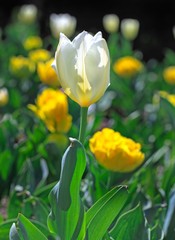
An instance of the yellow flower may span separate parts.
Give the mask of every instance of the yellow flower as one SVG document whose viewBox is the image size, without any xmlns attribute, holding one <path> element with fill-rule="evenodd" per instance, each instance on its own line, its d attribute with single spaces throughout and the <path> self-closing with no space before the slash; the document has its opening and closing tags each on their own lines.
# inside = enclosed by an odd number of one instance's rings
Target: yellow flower
<svg viewBox="0 0 175 240">
<path fill-rule="evenodd" d="M 165 68 L 163 72 L 163 76 L 165 81 L 168 83 L 173 85 L 174 83 L 175 85 L 175 66 L 170 66 L 166 68 Z"/>
<path fill-rule="evenodd" d="M 35 65 L 29 58 L 25 57 L 24 57 L 20 55 L 21 56 L 14 56 L 10 58 L 9 67 L 10 72 L 15 76 L 19 77 L 20 78 L 25 78 L 29 77 L 33 72 L 34 74 L 35 69 Z"/>
<path fill-rule="evenodd" d="M 9 101 L 9 97 L 8 90 L 5 88 L 1 88 L 0 91 L 0 106 L 5 106 L 8 102 Z"/>
<path fill-rule="evenodd" d="M 60 85 L 59 82 L 58 77 L 55 71 L 51 65 L 52 64 L 54 59 L 53 58 L 51 59 L 46 62 L 39 62 L 37 66 L 37 72 L 39 77 L 42 82 L 48 85 L 54 86 L 58 86 Z"/>
<path fill-rule="evenodd" d="M 175 106 L 175 94 L 169 94 L 168 92 L 164 91 L 159 91 L 160 96 L 166 99 L 174 106 Z"/>
<path fill-rule="evenodd" d="M 24 48 L 28 51 L 29 50 L 40 48 L 41 48 L 43 44 L 42 39 L 38 36 L 31 36 L 26 39 L 25 40 L 23 43 Z"/>
<path fill-rule="evenodd" d="M 99 163 L 101 165 L 107 169 L 112 171 L 121 172 L 128 172 L 132 171 L 138 167 L 140 165 L 141 165 L 144 160 L 144 155 L 141 151 L 141 147 L 140 143 L 138 143 L 129 138 L 124 137 L 120 133 L 108 128 L 104 128 L 103 130 L 96 132 L 93 136 L 89 141 L 90 150 L 94 155 Z"/>
<path fill-rule="evenodd" d="M 113 68 L 114 72 L 118 74 L 119 76 L 124 77 L 130 77 L 134 76 L 140 72 L 143 68 L 143 64 L 137 59 L 131 56 L 126 56 L 121 58 L 120 58 L 114 63 Z"/>
<path fill-rule="evenodd" d="M 36 100 L 36 105 L 29 104 L 28 106 L 30 110 L 31 110 L 44 122 L 48 129 L 52 132 L 60 132 L 64 133 L 68 132 L 71 126 L 72 122 L 72 116 L 68 114 L 68 105 L 67 96 L 60 90 L 55 90 L 50 88 L 46 88 L 39 94 Z"/>
<path fill-rule="evenodd" d="M 49 61 L 47 60 L 51 59 L 51 54 L 48 50 L 44 49 L 35 49 L 37 50 L 33 50 L 29 52 L 29 57 L 32 61 L 36 63 L 40 62 Z"/>
<path fill-rule="evenodd" d="M 85 31 L 83 31 L 71 41 L 63 34 L 60 34 L 60 38 L 58 46 L 55 55 L 55 60 L 53 65 L 59 77 L 60 84 L 63 88 L 65 92 L 72 100 L 76 102 L 82 107 L 87 107 L 96 102 L 101 98 L 106 90 L 110 83 L 110 65 L 109 52 L 107 44 L 105 40 L 102 36 L 101 32 L 99 32 L 93 36 Z"/>
</svg>

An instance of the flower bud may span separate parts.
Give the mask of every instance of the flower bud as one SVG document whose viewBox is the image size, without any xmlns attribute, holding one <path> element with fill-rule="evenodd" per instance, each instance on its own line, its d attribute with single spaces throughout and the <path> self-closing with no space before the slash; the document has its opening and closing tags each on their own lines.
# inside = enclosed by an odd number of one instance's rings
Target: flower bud
<svg viewBox="0 0 175 240">
<path fill-rule="evenodd" d="M 106 90 L 110 83 L 110 63 L 109 52 L 107 44 L 105 40 L 102 36 L 101 32 L 99 32 L 94 36 L 84 31 L 74 38 L 72 42 L 63 34 L 60 34 L 60 39 L 55 55 L 55 60 L 53 64 L 59 79 L 61 85 L 65 92 L 72 100 L 76 102 L 82 107 L 87 107 L 96 102 L 101 98 Z"/>
<path fill-rule="evenodd" d="M 119 17 L 115 14 L 106 14 L 103 18 L 103 26 L 106 31 L 106 32 L 111 33 L 117 32 L 119 28 Z"/>
<path fill-rule="evenodd" d="M 131 19 L 127 18 L 129 19 L 123 19 L 121 22 L 121 31 L 124 37 L 128 40 L 133 40 L 137 37 L 140 25 L 139 21 L 135 19 Z"/>
<path fill-rule="evenodd" d="M 4 87 L 5 88 L 1 88 L 0 91 L 0 107 L 4 106 L 8 103 L 9 99 L 9 97 L 8 90 Z"/>
<path fill-rule="evenodd" d="M 38 11 L 36 6 L 32 4 L 25 4 L 27 5 L 22 5 L 20 9 L 19 8 L 18 16 L 17 16 L 19 21 L 27 24 L 31 24 L 35 22 L 37 15 Z"/>
<path fill-rule="evenodd" d="M 61 32 L 65 34 L 67 37 L 71 37 L 75 32 L 77 21 L 75 17 L 70 15 L 71 14 L 56 14 L 54 13 L 50 15 L 50 29 L 53 36 L 57 39 L 58 39 Z"/>
</svg>

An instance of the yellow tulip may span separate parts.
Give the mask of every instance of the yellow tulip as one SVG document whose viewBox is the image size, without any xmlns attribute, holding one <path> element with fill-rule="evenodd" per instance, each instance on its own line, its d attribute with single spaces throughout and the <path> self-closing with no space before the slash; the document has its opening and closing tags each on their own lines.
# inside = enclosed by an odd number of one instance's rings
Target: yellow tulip
<svg viewBox="0 0 175 240">
<path fill-rule="evenodd" d="M 8 90 L 4 87 L 5 88 L 1 88 L 0 91 L 0 107 L 3 106 L 4 106 L 8 103 L 9 99 L 9 97 Z"/>
<path fill-rule="evenodd" d="M 96 102 L 101 98 L 106 90 L 110 83 L 110 63 L 109 52 L 107 44 L 105 40 L 102 36 L 101 32 L 99 32 L 94 36 L 84 31 L 74 38 L 72 42 L 62 33 L 60 35 L 60 39 L 55 55 L 55 60 L 53 65 L 59 78 L 60 83 L 63 88 L 65 93 L 73 100 L 78 103 L 82 107 L 87 107 Z"/>
<path fill-rule="evenodd" d="M 136 142 L 129 138 L 124 137 L 120 133 L 108 128 L 105 128 L 101 131 L 99 131 L 95 133 L 89 141 L 90 150 L 94 155 L 99 164 L 109 170 L 119 172 L 128 172 L 132 171 L 142 164 L 144 160 L 144 155 L 141 151 L 141 144 Z"/>
<path fill-rule="evenodd" d="M 55 90 L 51 88 L 46 88 L 39 94 L 36 101 L 36 105 L 30 104 L 29 103 L 28 108 L 34 112 L 45 124 L 47 127 L 52 133 L 57 132 L 64 133 L 68 132 L 71 126 L 72 122 L 72 116 L 68 114 L 68 105 L 67 96 L 60 90 Z"/>
<path fill-rule="evenodd" d="M 116 61 L 113 66 L 113 68 L 114 72 L 118 74 L 119 76 L 124 77 L 131 77 L 139 73 L 143 68 L 143 64 L 137 59 L 131 56 L 124 56 L 126 57 L 122 57 L 117 60 Z"/>
<path fill-rule="evenodd" d="M 166 68 L 165 68 L 163 72 L 163 76 L 165 81 L 170 84 L 174 85 L 175 83 L 175 66 L 170 66 Z"/>
<path fill-rule="evenodd" d="M 36 48 L 41 48 L 43 44 L 42 39 L 38 36 L 31 36 L 27 38 L 26 38 L 24 42 L 23 43 L 24 48 L 28 51 L 29 50 L 38 49 Z"/>
<path fill-rule="evenodd" d="M 37 72 L 40 79 L 43 83 L 49 85 L 53 86 L 57 86 L 61 85 L 59 83 L 58 77 L 56 73 L 52 67 L 51 65 L 53 61 L 53 59 L 51 59 L 45 62 L 39 62 L 37 66 Z"/>
</svg>

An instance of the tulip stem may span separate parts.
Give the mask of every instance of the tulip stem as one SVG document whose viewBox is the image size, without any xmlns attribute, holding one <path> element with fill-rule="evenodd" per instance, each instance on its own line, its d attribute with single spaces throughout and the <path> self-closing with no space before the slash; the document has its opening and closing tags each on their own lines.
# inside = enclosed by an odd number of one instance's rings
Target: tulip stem
<svg viewBox="0 0 175 240">
<path fill-rule="evenodd" d="M 80 123 L 79 139 L 79 140 L 83 145 L 84 143 L 86 131 L 87 121 L 87 115 L 88 107 L 81 107 Z"/>
</svg>

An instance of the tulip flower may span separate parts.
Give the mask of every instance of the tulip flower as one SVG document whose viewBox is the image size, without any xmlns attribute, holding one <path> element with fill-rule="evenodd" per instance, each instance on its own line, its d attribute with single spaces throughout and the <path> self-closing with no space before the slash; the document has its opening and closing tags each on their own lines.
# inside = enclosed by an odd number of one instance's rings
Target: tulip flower
<svg viewBox="0 0 175 240">
<path fill-rule="evenodd" d="M 111 171 L 118 172 L 130 172 L 134 170 L 142 164 L 145 158 L 144 154 L 141 150 L 141 144 L 129 138 L 127 138 L 123 136 L 118 132 L 116 132 L 112 129 L 108 128 L 103 128 L 102 130 L 97 132 L 90 138 L 89 142 L 89 146 L 91 151 L 94 155 L 98 163 L 105 168 Z"/>
<path fill-rule="evenodd" d="M 113 33 L 118 31 L 119 27 L 119 21 L 120 23 L 119 17 L 115 14 L 106 14 L 105 16 L 104 14 L 103 21 L 103 26 L 105 30 L 109 33 Z"/>
<path fill-rule="evenodd" d="M 74 38 L 72 42 L 62 33 L 60 35 L 60 39 L 55 55 L 55 59 L 53 63 L 53 66 L 57 73 L 61 85 L 64 91 L 72 100 L 76 102 L 82 107 L 88 107 L 92 104 L 96 102 L 102 97 L 110 83 L 110 63 L 109 52 L 107 44 L 100 31 L 94 36 L 84 31 Z"/>
<path fill-rule="evenodd" d="M 59 38 L 60 32 L 64 33 L 67 37 L 71 37 L 75 32 L 76 27 L 77 23 L 77 21 L 75 17 L 70 15 L 71 14 L 58 14 L 52 13 L 50 16 L 50 29 L 52 34 L 56 39 Z"/>
<path fill-rule="evenodd" d="M 174 85 L 175 83 L 175 66 L 170 66 L 166 67 L 163 71 L 163 77 L 165 81 L 169 84 Z"/>
<path fill-rule="evenodd" d="M 37 7 L 33 4 L 25 4 L 21 6 L 18 13 L 18 17 L 17 15 L 19 21 L 26 24 L 31 24 L 35 22 L 37 17 L 38 11 Z"/>
<path fill-rule="evenodd" d="M 139 21 L 137 19 L 133 19 L 127 18 L 129 19 L 123 19 L 121 22 L 121 31 L 123 35 L 126 39 L 131 41 L 135 39 L 137 37 L 140 25 Z"/>
<path fill-rule="evenodd" d="M 4 87 L 2 88 L 0 88 L 0 107 L 5 106 L 8 102 L 9 101 L 9 97 L 8 90 Z"/>
</svg>

